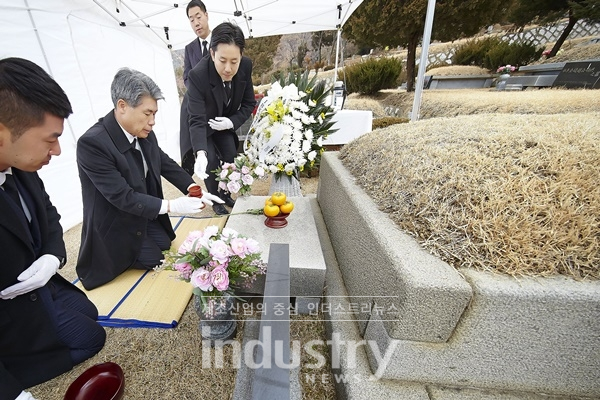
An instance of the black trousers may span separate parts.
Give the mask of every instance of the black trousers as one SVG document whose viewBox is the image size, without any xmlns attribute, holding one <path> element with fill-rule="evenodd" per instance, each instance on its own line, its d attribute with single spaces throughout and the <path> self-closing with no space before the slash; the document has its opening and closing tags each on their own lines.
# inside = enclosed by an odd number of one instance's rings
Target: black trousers
<svg viewBox="0 0 600 400">
<path fill-rule="evenodd" d="M 51 280 L 38 292 L 57 330 L 58 336 L 70 350 L 71 358 L 74 364 L 78 364 L 97 354 L 104 346 L 106 335 L 104 328 L 97 323 L 98 311 L 95 305 L 81 292 L 74 289 L 72 285 L 58 281 Z"/>
<path fill-rule="evenodd" d="M 149 268 L 153 268 L 161 263 L 164 258 L 162 251 L 170 249 L 171 241 L 167 233 L 158 220 L 150 220 L 147 226 L 146 235 L 143 241 L 141 250 L 134 268 L 140 268 L 144 269 Z"/>
</svg>

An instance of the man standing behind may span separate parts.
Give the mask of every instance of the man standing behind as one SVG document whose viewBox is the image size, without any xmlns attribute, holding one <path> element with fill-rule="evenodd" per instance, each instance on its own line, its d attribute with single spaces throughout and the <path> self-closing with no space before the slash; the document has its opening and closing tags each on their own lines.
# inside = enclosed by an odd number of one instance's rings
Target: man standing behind
<svg viewBox="0 0 600 400">
<path fill-rule="evenodd" d="M 210 57 L 202 59 L 190 72 L 188 78 L 188 95 L 189 99 L 188 110 L 190 127 L 189 135 L 193 151 L 196 156 L 194 171 L 200 179 L 204 179 L 207 190 L 212 194 L 225 200 L 225 204 L 232 207 L 234 203 L 228 193 L 219 193 L 218 186 L 214 172 L 220 165 L 220 161 L 232 163 L 237 153 L 239 140 L 235 131 L 249 118 L 256 104 L 252 79 L 252 64 L 249 58 L 243 56 L 245 41 L 242 30 L 232 23 L 224 22 L 213 29 L 210 50 Z M 214 204 L 213 209 L 216 214 L 228 214 L 223 204 Z"/>
<path fill-rule="evenodd" d="M 62 133 L 65 119 L 72 113 L 70 102 L 62 89 L 43 69 L 30 61 L 18 58 L 0 59 L 0 186 L 0 279 L 0 398 L 25 400 L 34 398 L 24 389 L 54 378 L 94 355 L 102 349 L 106 337 L 104 329 L 96 323 L 98 311 L 82 292 L 55 272 L 65 264 L 66 253 L 59 213 L 52 204 L 36 171 L 50 162 L 51 157 L 60 155 L 61 150 L 58 140 Z"/>
<path fill-rule="evenodd" d="M 188 87 L 188 76 L 191 69 L 196 66 L 201 59 L 209 55 L 209 49 L 211 38 L 211 32 L 208 23 L 208 13 L 204 4 L 201 0 L 193 0 L 186 6 L 186 11 L 192 30 L 196 33 L 197 37 L 185 47 L 183 77 L 186 88 Z M 187 92 L 182 101 L 180 117 L 180 146 L 182 163 L 182 167 L 192 176 L 194 172 L 193 168 L 195 160 L 189 136 L 189 127 L 187 107 L 188 103 Z"/>
<path fill-rule="evenodd" d="M 184 170 L 159 148 L 156 136 L 152 130 L 158 108 L 157 101 L 163 98 L 160 88 L 146 74 L 124 67 L 116 73 L 111 86 L 111 93 L 114 109 L 81 136 L 77 144 L 77 160 L 83 195 L 83 220 L 81 244 L 76 270 L 84 287 L 89 290 L 111 281 L 128 268 L 151 269 L 160 264 L 163 258 L 162 251 L 168 250 L 175 235 L 167 213 L 172 212 L 187 214 L 200 212 L 205 203 L 212 205 L 212 200 L 223 202 L 207 193 L 201 198 L 183 196 L 173 200 L 164 200 L 161 181 L 161 175 L 185 194 L 193 187 L 200 188 Z"/>
</svg>

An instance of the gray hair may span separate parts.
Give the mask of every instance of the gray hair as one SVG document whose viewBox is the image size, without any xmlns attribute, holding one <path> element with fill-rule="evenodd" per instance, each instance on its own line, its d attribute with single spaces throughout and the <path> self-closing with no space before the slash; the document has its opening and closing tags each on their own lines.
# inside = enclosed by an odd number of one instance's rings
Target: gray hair
<svg viewBox="0 0 600 400">
<path fill-rule="evenodd" d="M 111 85 L 111 97 L 115 108 L 119 99 L 124 100 L 130 107 L 137 107 L 142 101 L 142 97 L 149 96 L 156 100 L 164 99 L 163 95 L 159 87 L 151 78 L 139 71 L 128 68 L 121 68 L 116 74 Z"/>
</svg>

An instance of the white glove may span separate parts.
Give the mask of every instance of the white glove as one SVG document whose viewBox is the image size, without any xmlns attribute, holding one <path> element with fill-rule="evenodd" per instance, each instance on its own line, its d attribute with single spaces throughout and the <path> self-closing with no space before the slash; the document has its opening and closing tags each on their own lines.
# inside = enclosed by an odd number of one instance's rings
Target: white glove
<svg viewBox="0 0 600 400">
<path fill-rule="evenodd" d="M 169 211 L 171 212 L 185 214 L 192 214 L 200 212 L 204 207 L 204 203 L 200 198 L 190 197 L 185 196 L 173 200 L 169 200 Z"/>
<path fill-rule="evenodd" d="M 206 153 L 203 151 L 198 151 L 197 156 L 194 167 L 194 171 L 198 178 L 203 180 L 208 178 L 208 173 L 207 175 L 206 170 L 208 163 L 208 159 L 207 161 Z"/>
<path fill-rule="evenodd" d="M 214 202 L 222 204 L 225 202 L 222 199 L 217 196 L 213 195 L 212 194 L 208 192 L 204 192 L 202 197 L 199 199 L 204 203 L 212 206 Z"/>
<path fill-rule="evenodd" d="M 214 119 L 210 119 L 208 122 L 209 125 L 213 130 L 220 131 L 224 130 L 233 129 L 233 124 L 231 120 L 229 118 L 225 117 L 217 117 Z"/>
<path fill-rule="evenodd" d="M 22 391 L 19 395 L 15 400 L 37 400 L 28 392 Z"/>
<path fill-rule="evenodd" d="M 57 271 L 60 265 L 60 261 L 56 256 L 48 254 L 44 254 L 31 264 L 31 266 L 21 273 L 16 279 L 20 282 L 5 289 L 0 292 L 0 299 L 11 299 L 23 294 L 27 293 L 44 286 Z"/>
</svg>

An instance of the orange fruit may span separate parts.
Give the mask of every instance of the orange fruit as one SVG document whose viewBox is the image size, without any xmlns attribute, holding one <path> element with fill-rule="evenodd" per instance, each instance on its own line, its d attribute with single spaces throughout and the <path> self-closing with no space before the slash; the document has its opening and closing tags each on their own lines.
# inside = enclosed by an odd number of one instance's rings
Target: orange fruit
<svg viewBox="0 0 600 400">
<path fill-rule="evenodd" d="M 282 213 L 288 214 L 291 213 L 294 207 L 294 205 L 292 202 L 288 201 L 287 200 L 284 204 L 279 206 L 280 209 Z"/>
<path fill-rule="evenodd" d="M 286 197 L 285 193 L 281 192 L 274 192 L 271 196 L 271 200 L 273 203 L 274 204 L 280 206 L 286 203 Z"/>
<path fill-rule="evenodd" d="M 264 206 L 263 211 L 265 215 L 269 217 L 273 217 L 279 215 L 280 211 L 279 206 L 272 204 L 268 204 Z"/>
</svg>

